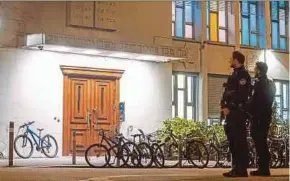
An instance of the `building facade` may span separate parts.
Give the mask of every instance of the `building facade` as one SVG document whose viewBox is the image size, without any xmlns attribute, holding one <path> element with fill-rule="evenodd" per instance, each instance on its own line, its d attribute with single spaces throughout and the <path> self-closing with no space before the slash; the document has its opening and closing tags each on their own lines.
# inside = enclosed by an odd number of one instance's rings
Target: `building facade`
<svg viewBox="0 0 290 181">
<path fill-rule="evenodd" d="M 35 127 L 44 127 L 45 131 L 55 135 L 60 146 L 60 155 L 68 155 L 71 151 L 71 133 L 77 131 L 78 152 L 82 152 L 88 145 L 99 140 L 95 130 L 102 128 L 109 130 L 116 128 L 127 135 L 129 127 L 142 128 L 146 132 L 154 132 L 165 119 L 178 116 L 197 121 L 214 121 L 219 118 L 219 103 L 223 83 L 231 71 L 228 64 L 232 51 L 239 50 L 246 55 L 246 66 L 252 75 L 255 62 L 264 61 L 269 65 L 269 77 L 275 80 L 277 88 L 276 100 L 280 117 L 286 121 L 289 117 L 289 2 L 251 1 L 247 2 L 229 1 L 119 2 L 92 2 L 0 2 L 0 99 L 2 104 L 0 110 L 0 135 L 7 138 L 8 121 L 14 121 L 16 127 L 27 121 L 36 120 Z"/>
</svg>

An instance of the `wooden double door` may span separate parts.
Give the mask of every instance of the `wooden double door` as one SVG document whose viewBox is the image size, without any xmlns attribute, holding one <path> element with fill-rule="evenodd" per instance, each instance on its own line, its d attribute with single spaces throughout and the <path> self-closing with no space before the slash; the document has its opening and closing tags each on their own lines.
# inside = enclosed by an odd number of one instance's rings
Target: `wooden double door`
<svg viewBox="0 0 290 181">
<path fill-rule="evenodd" d="M 72 152 L 73 132 L 76 131 L 76 149 L 77 155 L 83 155 L 87 147 L 92 144 L 100 141 L 98 130 L 101 128 L 108 131 L 112 131 L 117 128 L 118 130 L 119 122 L 119 114 L 118 110 L 119 98 L 119 80 L 123 71 L 79 68 L 73 67 L 62 67 L 64 75 L 64 106 L 63 149 L 63 155 L 70 155 Z"/>
</svg>

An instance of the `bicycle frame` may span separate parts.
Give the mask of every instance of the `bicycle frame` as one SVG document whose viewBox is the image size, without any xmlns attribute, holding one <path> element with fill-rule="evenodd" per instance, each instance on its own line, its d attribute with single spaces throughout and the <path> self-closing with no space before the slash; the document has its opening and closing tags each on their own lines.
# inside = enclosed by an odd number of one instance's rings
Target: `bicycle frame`
<svg viewBox="0 0 290 181">
<path fill-rule="evenodd" d="M 25 137 L 26 136 L 29 134 L 32 138 L 35 144 L 36 144 L 36 148 L 40 148 L 41 146 L 42 141 L 43 141 L 40 136 L 41 135 L 38 135 L 33 131 L 28 127 L 30 126 L 26 126 L 26 131 L 24 133 Z M 48 148 L 52 146 L 48 144 L 47 144 L 45 140 L 43 143 L 44 143 L 43 148 Z"/>
</svg>

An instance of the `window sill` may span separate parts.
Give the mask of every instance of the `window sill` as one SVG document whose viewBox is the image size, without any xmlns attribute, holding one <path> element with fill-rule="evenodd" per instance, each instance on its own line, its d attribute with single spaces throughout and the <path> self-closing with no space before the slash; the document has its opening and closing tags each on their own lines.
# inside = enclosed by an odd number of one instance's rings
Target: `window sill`
<svg viewBox="0 0 290 181">
<path fill-rule="evenodd" d="M 254 47 L 252 46 L 240 45 L 240 48 L 248 49 L 257 50 L 265 50 L 265 48 Z"/>
<path fill-rule="evenodd" d="M 270 50 L 277 53 L 289 54 L 289 51 L 285 50 L 273 49 L 268 49 Z"/>
<path fill-rule="evenodd" d="M 202 42 L 197 40 L 186 38 L 184 38 L 172 37 L 172 40 L 177 41 L 191 42 L 194 43 L 200 43 Z"/>
<path fill-rule="evenodd" d="M 222 42 L 208 41 L 205 41 L 205 44 L 216 45 L 220 46 L 233 47 L 234 49 L 235 45 L 233 45 Z"/>
</svg>

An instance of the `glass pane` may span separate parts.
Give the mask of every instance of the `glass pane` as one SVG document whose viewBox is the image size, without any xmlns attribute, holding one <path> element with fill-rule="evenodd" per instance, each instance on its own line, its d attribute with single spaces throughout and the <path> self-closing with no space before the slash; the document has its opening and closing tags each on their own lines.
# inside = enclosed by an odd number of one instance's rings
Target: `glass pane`
<svg viewBox="0 0 290 181">
<path fill-rule="evenodd" d="M 279 1 L 279 7 L 284 8 L 285 6 L 285 1 Z"/>
<path fill-rule="evenodd" d="M 172 105 L 172 118 L 173 118 L 177 117 L 175 115 L 175 107 L 176 106 Z"/>
<path fill-rule="evenodd" d="M 178 88 L 185 88 L 185 84 L 184 86 L 185 82 L 185 76 L 181 74 L 179 74 L 178 76 L 177 74 L 178 80 Z"/>
<path fill-rule="evenodd" d="M 210 35 L 210 30 L 207 26 L 207 40 L 210 40 L 209 33 Z"/>
<path fill-rule="evenodd" d="M 256 8 L 257 8 L 256 4 L 250 4 L 250 14 L 252 15 L 256 15 L 257 13 L 256 12 Z"/>
<path fill-rule="evenodd" d="M 250 45 L 256 47 L 257 45 L 257 35 L 255 34 L 251 34 L 250 41 Z"/>
<path fill-rule="evenodd" d="M 192 1 L 188 1 L 186 2 L 185 3 L 185 20 L 186 22 L 190 22 L 190 24 L 193 20 L 192 9 Z"/>
<path fill-rule="evenodd" d="M 281 95 L 281 87 L 280 84 L 281 86 L 280 82 L 275 82 L 276 91 L 276 95 Z"/>
<path fill-rule="evenodd" d="M 248 9 L 248 3 L 246 2 L 242 2 L 242 14 L 244 15 L 248 15 L 249 14 Z"/>
<path fill-rule="evenodd" d="M 285 10 L 283 9 L 279 9 L 279 20 L 285 20 L 286 19 L 285 16 Z"/>
<path fill-rule="evenodd" d="M 217 14 L 215 13 L 210 13 L 210 39 L 211 41 L 215 41 L 219 40 L 217 38 L 218 29 L 217 18 Z"/>
<path fill-rule="evenodd" d="M 184 26 L 183 17 L 183 9 L 181 8 L 176 8 L 176 24 L 175 22 L 176 26 L 176 37 L 184 37 L 183 30 Z"/>
<path fill-rule="evenodd" d="M 217 8 L 218 10 L 217 5 L 217 1 L 213 0 L 211 0 L 210 3 L 210 10 L 212 11 L 216 11 L 217 13 Z"/>
<path fill-rule="evenodd" d="M 281 108 L 281 98 L 280 97 L 276 97 L 275 99 L 277 106 L 277 108 Z"/>
<path fill-rule="evenodd" d="M 222 27 L 226 27 L 226 20 L 225 11 L 219 11 L 219 26 Z"/>
<path fill-rule="evenodd" d="M 226 31 L 221 29 L 219 31 L 219 41 L 222 42 L 226 42 Z"/>
<path fill-rule="evenodd" d="M 257 19 L 256 15 L 251 15 L 250 18 L 250 26 L 251 30 L 256 31 L 257 31 L 257 24 L 256 17 Z"/>
<path fill-rule="evenodd" d="M 283 111 L 283 117 L 282 115 L 284 121 L 285 119 L 287 122 L 288 118 L 288 111 Z"/>
<path fill-rule="evenodd" d="M 277 2 L 273 1 L 271 3 L 271 12 L 272 20 L 278 20 L 278 7 Z"/>
<path fill-rule="evenodd" d="M 181 7 L 182 9 L 183 5 L 183 1 L 176 1 L 176 7 Z"/>
<path fill-rule="evenodd" d="M 274 22 L 272 22 L 272 48 L 276 48 L 275 49 L 279 48 L 279 44 L 278 41 L 279 43 L 279 39 L 278 35 L 279 37 L 278 27 L 278 23 Z"/>
<path fill-rule="evenodd" d="M 283 84 L 283 108 L 288 108 L 288 104 L 289 98 L 288 99 L 287 92 L 290 90 L 287 89 L 287 85 Z"/>
<path fill-rule="evenodd" d="M 182 90 L 178 90 L 178 114 L 177 116 L 181 118 L 184 118 L 184 91 Z"/>
<path fill-rule="evenodd" d="M 172 21 L 175 21 L 175 2 L 173 0 L 172 5 Z"/>
<path fill-rule="evenodd" d="M 192 38 L 192 25 L 185 25 L 185 38 Z"/>
<path fill-rule="evenodd" d="M 187 119 L 192 120 L 193 118 L 193 114 L 192 110 L 193 110 L 192 106 L 187 106 Z"/>
<path fill-rule="evenodd" d="M 285 50 L 287 49 L 286 38 L 280 38 L 280 49 Z"/>
<path fill-rule="evenodd" d="M 248 18 L 242 18 L 242 44 L 245 45 L 249 45 L 249 22 Z"/>
<path fill-rule="evenodd" d="M 172 75 L 172 101 L 174 101 L 174 90 L 175 80 L 174 75 Z"/>
<path fill-rule="evenodd" d="M 285 20 L 279 20 L 280 24 L 279 22 L 280 34 L 281 35 L 286 35 L 286 31 Z"/>
<path fill-rule="evenodd" d="M 175 23 L 172 23 L 172 36 L 175 36 Z"/>
<path fill-rule="evenodd" d="M 207 20 L 207 25 L 209 25 L 210 9 L 209 3 L 211 2 L 207 1 L 207 18 L 206 22 Z"/>
<path fill-rule="evenodd" d="M 192 102 L 192 93 L 193 95 L 192 88 L 192 77 L 187 77 L 187 102 L 190 103 Z"/>
</svg>

